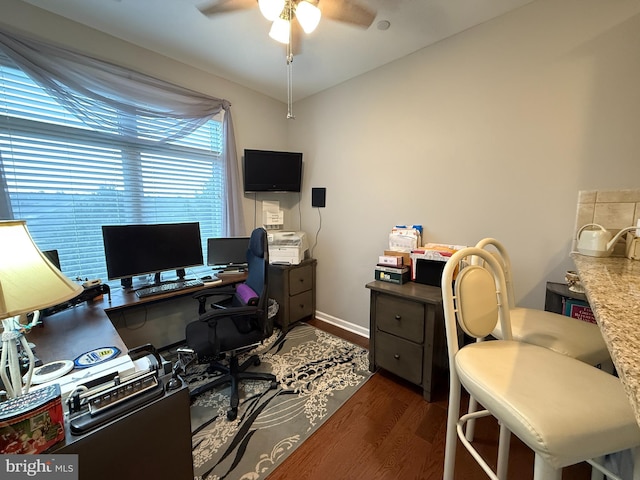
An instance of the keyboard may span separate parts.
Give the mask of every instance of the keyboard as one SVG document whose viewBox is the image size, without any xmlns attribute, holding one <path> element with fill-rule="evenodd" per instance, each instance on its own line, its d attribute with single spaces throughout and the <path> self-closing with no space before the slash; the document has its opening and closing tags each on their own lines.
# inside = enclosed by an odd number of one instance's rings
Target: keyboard
<svg viewBox="0 0 640 480">
<path fill-rule="evenodd" d="M 143 298 L 164 293 L 182 290 L 196 287 L 200 287 L 204 285 L 203 281 L 197 279 L 192 280 L 188 280 L 172 282 L 146 287 L 136 290 L 136 294 L 139 298 Z"/>
</svg>

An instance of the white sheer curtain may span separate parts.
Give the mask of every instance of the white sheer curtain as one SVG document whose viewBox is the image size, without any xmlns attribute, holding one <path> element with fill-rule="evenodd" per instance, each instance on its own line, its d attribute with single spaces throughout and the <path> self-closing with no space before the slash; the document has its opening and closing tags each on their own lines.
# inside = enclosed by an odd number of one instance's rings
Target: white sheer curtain
<svg viewBox="0 0 640 480">
<path fill-rule="evenodd" d="M 0 29 L 0 49 L 28 75 L 89 127 L 137 138 L 142 137 L 158 142 L 168 142 L 187 135 L 223 110 L 224 147 L 222 152 L 227 173 L 226 229 L 229 236 L 246 235 L 241 204 L 241 190 L 231 112 L 231 104 L 226 100 L 204 95 L 125 68 L 9 31 Z M 140 117 L 163 119 L 163 128 L 145 128 L 144 122 L 135 121 Z"/>
</svg>

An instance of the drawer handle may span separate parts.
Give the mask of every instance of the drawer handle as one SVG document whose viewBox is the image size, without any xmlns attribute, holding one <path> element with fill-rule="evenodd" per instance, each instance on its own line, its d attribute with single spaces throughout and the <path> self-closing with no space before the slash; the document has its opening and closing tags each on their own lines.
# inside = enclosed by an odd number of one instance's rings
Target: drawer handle
<svg viewBox="0 0 640 480">
<path fill-rule="evenodd" d="M 400 355 L 398 354 L 394 354 L 394 359 L 398 360 L 399 358 L 400 360 Z"/>
<path fill-rule="evenodd" d="M 402 315 L 396 314 L 394 318 L 399 321 L 402 317 L 400 316 Z"/>
<path fill-rule="evenodd" d="M 304 304 L 299 304 L 299 308 L 302 309 L 304 309 L 305 304 L 304 306 Z"/>
</svg>

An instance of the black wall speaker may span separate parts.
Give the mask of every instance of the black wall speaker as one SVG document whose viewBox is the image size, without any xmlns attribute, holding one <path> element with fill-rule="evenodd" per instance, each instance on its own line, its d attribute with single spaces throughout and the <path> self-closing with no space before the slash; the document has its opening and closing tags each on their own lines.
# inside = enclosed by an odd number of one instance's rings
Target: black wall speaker
<svg viewBox="0 0 640 480">
<path fill-rule="evenodd" d="M 326 188 L 322 187 L 313 187 L 312 190 L 312 207 L 325 207 L 326 201 Z"/>
</svg>

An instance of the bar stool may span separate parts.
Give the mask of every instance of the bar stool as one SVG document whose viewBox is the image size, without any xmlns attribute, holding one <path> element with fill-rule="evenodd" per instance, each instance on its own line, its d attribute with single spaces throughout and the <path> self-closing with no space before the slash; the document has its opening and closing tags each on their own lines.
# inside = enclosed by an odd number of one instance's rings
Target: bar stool
<svg viewBox="0 0 640 480">
<path fill-rule="evenodd" d="M 617 378 L 584 362 L 541 346 L 514 340 L 511 334 L 510 313 L 506 283 L 502 267 L 492 254 L 483 249 L 472 247 L 457 251 L 447 262 L 442 275 L 442 293 L 450 372 L 450 386 L 443 480 L 453 480 L 457 437 L 491 479 L 506 479 L 510 433 L 514 434 L 535 452 L 534 480 L 560 480 L 563 467 L 587 460 L 599 472 L 603 472 L 613 479 L 619 478 L 593 460 L 615 452 L 638 447 L 640 443 L 640 430 L 623 387 Z M 488 415 L 495 417 L 500 425 L 497 470 L 493 471 L 464 434 L 464 425 L 468 420 Z M 476 342 L 459 348 L 457 325 L 472 337 L 481 340 L 490 335 L 499 321 L 504 339 Z M 483 406 L 483 410 L 459 416 L 461 391 L 462 387 Z M 454 270 L 465 259 L 470 265 L 460 270 L 452 288 Z M 483 266 L 471 264 L 473 255 L 482 259 Z"/>
<path fill-rule="evenodd" d="M 560 314 L 532 308 L 516 307 L 513 283 L 511 273 L 511 262 L 507 251 L 503 244 L 494 238 L 484 238 L 477 243 L 476 247 L 486 249 L 495 248 L 495 256 L 501 265 L 504 273 L 510 310 L 512 337 L 516 340 L 542 346 L 585 362 L 591 365 L 598 366 L 609 373 L 613 373 L 613 365 L 607 348 L 598 326 L 593 324 Z M 491 334 L 498 339 L 503 338 L 501 328 L 499 324 Z"/>
</svg>

